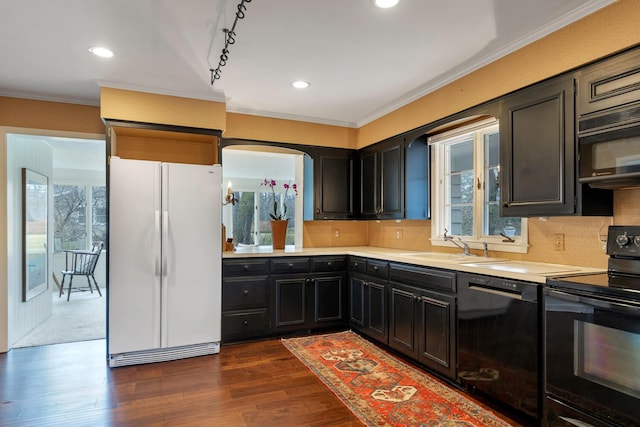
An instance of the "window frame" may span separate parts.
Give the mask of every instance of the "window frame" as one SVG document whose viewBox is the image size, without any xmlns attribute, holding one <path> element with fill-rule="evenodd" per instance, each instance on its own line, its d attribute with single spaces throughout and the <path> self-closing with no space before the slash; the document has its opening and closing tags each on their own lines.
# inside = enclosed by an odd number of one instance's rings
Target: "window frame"
<svg viewBox="0 0 640 427">
<path fill-rule="evenodd" d="M 521 218 L 521 235 L 514 237 L 515 242 L 505 242 L 505 238 L 499 235 L 484 235 L 485 208 L 488 204 L 485 197 L 485 166 L 484 159 L 485 153 L 484 138 L 480 136 L 496 131 L 500 132 L 499 123 L 496 118 L 490 118 L 429 137 L 429 142 L 432 152 L 431 164 L 432 200 L 431 244 L 435 246 L 454 247 L 452 243 L 444 239 L 444 230 L 448 221 L 446 206 L 446 200 L 447 192 L 445 176 L 447 159 L 446 154 L 450 139 L 463 139 L 464 135 L 475 133 L 474 140 L 474 157 L 473 162 L 474 172 L 473 215 L 473 233 L 469 236 L 459 236 L 473 249 L 483 249 L 485 241 L 489 250 L 518 253 L 528 253 L 528 223 L 527 218 Z M 477 186 L 478 179 L 481 185 Z"/>
</svg>

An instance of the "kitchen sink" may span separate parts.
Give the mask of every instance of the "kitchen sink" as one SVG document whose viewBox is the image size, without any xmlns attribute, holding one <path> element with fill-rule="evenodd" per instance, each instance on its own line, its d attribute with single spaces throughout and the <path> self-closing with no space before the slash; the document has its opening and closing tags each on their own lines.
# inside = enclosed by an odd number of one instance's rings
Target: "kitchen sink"
<svg viewBox="0 0 640 427">
<path fill-rule="evenodd" d="M 471 254 L 469 256 L 462 253 L 429 252 L 413 252 L 411 253 L 406 253 L 400 254 L 403 256 L 428 260 L 453 262 L 458 263 L 464 263 L 472 261 L 476 263 L 495 262 L 501 261 L 506 259 L 497 258 L 483 257 Z"/>
</svg>

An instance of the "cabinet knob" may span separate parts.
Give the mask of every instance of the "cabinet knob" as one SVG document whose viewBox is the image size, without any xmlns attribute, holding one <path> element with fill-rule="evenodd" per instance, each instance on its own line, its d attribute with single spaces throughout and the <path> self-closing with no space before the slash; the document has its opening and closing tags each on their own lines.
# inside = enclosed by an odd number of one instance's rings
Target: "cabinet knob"
<svg viewBox="0 0 640 427">
<path fill-rule="evenodd" d="M 250 323 L 246 320 L 243 321 L 243 326 L 248 326 L 248 323 Z"/>
<path fill-rule="evenodd" d="M 503 204 L 504 207 L 509 207 L 509 202 L 507 201 L 506 200 Z"/>
<path fill-rule="evenodd" d="M 328 263 L 327 261 L 327 267 L 331 267 L 332 264 L 330 260 Z"/>
<path fill-rule="evenodd" d="M 293 263 L 289 263 L 288 265 L 289 269 L 291 269 L 295 266 L 294 265 Z"/>
<path fill-rule="evenodd" d="M 354 267 L 358 267 L 359 266 L 358 262 L 355 262 L 353 263 Z"/>
<path fill-rule="evenodd" d="M 373 269 L 376 273 L 377 272 L 379 268 L 378 266 L 374 266 Z"/>
<path fill-rule="evenodd" d="M 245 289 L 246 290 L 242 290 L 244 291 L 242 292 L 244 296 L 247 296 L 249 293 L 249 291 Z"/>
<path fill-rule="evenodd" d="M 248 265 L 244 265 L 243 268 L 244 271 L 248 271 L 249 270 L 249 266 Z"/>
</svg>

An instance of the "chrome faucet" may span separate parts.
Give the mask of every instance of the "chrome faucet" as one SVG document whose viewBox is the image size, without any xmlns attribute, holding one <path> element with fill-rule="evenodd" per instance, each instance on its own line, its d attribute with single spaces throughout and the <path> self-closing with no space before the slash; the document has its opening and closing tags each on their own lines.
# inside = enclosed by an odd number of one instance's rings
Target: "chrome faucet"
<svg viewBox="0 0 640 427">
<path fill-rule="evenodd" d="M 444 231 L 444 235 L 443 238 L 445 241 L 449 241 L 456 245 L 458 247 L 462 249 L 465 256 L 467 256 L 471 255 L 470 252 L 470 248 L 468 244 L 469 243 L 464 242 L 461 237 L 457 237 L 458 241 L 456 241 L 454 237 L 450 235 L 446 234 L 449 232 L 448 231 L 445 227 Z"/>
</svg>

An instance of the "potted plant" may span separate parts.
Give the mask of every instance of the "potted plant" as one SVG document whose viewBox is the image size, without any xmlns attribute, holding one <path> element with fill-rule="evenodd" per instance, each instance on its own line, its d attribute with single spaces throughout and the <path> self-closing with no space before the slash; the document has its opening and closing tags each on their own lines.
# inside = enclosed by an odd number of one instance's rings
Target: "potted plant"
<svg viewBox="0 0 640 427">
<path fill-rule="evenodd" d="M 275 188 L 277 184 L 275 180 L 271 179 L 265 179 L 260 185 L 269 187 L 271 189 L 273 196 L 273 210 L 270 214 L 271 221 L 270 222 L 272 233 L 272 239 L 273 249 L 284 249 L 286 237 L 286 233 L 288 224 L 287 211 L 286 203 L 283 202 L 281 207 L 278 202 L 278 198 L 275 192 Z M 297 184 L 284 183 L 283 187 L 285 191 L 283 200 L 286 200 L 289 191 L 292 190 L 297 197 Z"/>
</svg>

